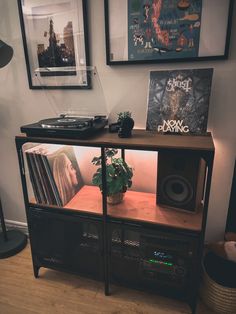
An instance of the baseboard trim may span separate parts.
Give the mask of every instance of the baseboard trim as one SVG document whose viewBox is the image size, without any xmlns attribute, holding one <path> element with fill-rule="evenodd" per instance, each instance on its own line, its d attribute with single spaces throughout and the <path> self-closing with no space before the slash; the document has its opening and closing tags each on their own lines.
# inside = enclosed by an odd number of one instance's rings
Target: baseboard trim
<svg viewBox="0 0 236 314">
<path fill-rule="evenodd" d="M 10 230 L 13 229 L 19 230 L 23 232 L 23 233 L 28 235 L 28 227 L 27 223 L 20 222 L 16 221 L 9 220 L 5 220 L 5 222 L 6 228 Z"/>
</svg>

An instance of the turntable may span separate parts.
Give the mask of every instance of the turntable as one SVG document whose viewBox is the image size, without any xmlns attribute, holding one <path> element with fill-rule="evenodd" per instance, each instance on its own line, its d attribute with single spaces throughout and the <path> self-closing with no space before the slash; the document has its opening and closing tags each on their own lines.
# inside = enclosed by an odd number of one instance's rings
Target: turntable
<svg viewBox="0 0 236 314">
<path fill-rule="evenodd" d="M 93 135 L 97 134 L 100 130 L 104 129 L 105 125 L 107 124 L 107 120 L 106 116 L 101 115 L 90 117 L 92 116 L 74 116 L 60 115 L 59 117 L 40 120 L 39 122 L 27 125 L 21 126 L 21 132 L 25 133 L 29 136 L 42 137 L 49 137 L 72 138 L 86 138 Z"/>
</svg>

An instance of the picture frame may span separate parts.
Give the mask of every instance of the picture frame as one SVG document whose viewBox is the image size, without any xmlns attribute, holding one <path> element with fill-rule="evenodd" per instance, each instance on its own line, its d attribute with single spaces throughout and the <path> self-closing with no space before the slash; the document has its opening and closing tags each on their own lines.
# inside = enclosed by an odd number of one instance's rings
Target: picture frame
<svg viewBox="0 0 236 314">
<path fill-rule="evenodd" d="M 165 0 L 104 0 L 105 20 L 106 52 L 106 65 L 138 64 L 157 63 L 217 60 L 227 59 L 229 55 L 229 48 L 234 0 L 222 0 L 173 0 L 169 1 Z M 177 7 L 184 4 L 186 9 Z"/>
<path fill-rule="evenodd" d="M 29 85 L 30 89 L 91 89 L 91 78 L 87 69 L 89 65 L 88 32 L 87 9 L 86 0 L 40 0 L 35 2 L 34 0 L 17 0 L 21 27 L 25 58 Z"/>
</svg>

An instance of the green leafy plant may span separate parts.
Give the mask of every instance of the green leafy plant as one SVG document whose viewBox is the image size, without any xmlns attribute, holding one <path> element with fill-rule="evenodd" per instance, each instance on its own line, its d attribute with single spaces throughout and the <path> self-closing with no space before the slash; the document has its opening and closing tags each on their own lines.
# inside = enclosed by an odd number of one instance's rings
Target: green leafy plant
<svg viewBox="0 0 236 314">
<path fill-rule="evenodd" d="M 107 197 L 121 192 L 122 193 L 126 192 L 127 188 L 131 187 L 132 183 L 133 170 L 122 158 L 114 157 L 118 152 L 118 149 L 113 149 L 105 148 L 106 173 L 107 191 Z M 92 183 L 100 188 L 100 191 L 102 191 L 102 169 L 101 165 L 102 161 L 102 156 L 92 158 L 93 164 L 99 167 L 94 175 L 93 174 Z"/>
<path fill-rule="evenodd" d="M 132 113 L 128 111 L 124 111 L 126 112 L 122 112 L 118 113 L 118 117 L 117 122 L 120 123 L 126 118 L 131 118 Z"/>
</svg>

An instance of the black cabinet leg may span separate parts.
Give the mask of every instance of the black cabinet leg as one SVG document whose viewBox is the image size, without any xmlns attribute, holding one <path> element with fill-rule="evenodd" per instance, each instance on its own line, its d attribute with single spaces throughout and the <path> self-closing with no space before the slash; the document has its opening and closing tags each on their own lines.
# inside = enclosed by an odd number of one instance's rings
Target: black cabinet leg
<svg viewBox="0 0 236 314">
<path fill-rule="evenodd" d="M 192 300 L 192 302 L 188 305 L 190 305 L 192 312 L 192 314 L 196 314 L 197 312 L 197 303 L 198 299 L 196 296 L 194 300 Z"/>
<path fill-rule="evenodd" d="M 105 296 L 109 296 L 110 295 L 109 288 L 109 283 L 107 282 L 105 282 Z"/>
<path fill-rule="evenodd" d="M 110 295 L 109 288 L 109 274 L 108 261 L 108 257 L 105 257 L 105 267 L 104 271 L 105 269 L 104 284 L 104 290 L 105 296 L 109 296 Z"/>
<path fill-rule="evenodd" d="M 40 267 L 34 265 L 33 267 L 34 275 L 35 278 L 39 278 L 39 269 Z"/>
</svg>

